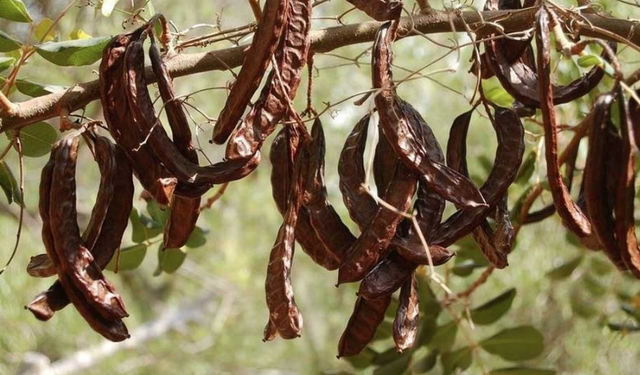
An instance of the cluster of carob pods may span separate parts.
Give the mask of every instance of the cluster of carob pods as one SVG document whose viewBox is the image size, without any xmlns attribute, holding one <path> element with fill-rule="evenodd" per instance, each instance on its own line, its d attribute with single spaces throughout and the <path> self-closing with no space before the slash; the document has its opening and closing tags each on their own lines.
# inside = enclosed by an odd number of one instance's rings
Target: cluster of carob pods
<svg viewBox="0 0 640 375">
<path fill-rule="evenodd" d="M 551 86 L 549 24 L 557 21 L 544 5 L 537 11 L 535 30 L 537 58 L 530 40 L 488 38 L 483 55 L 476 60 L 474 73 L 486 77 L 495 75 L 517 102 L 517 110 L 498 107 L 481 98 L 498 140 L 494 164 L 484 184 L 478 189 L 469 178 L 466 161 L 467 134 L 475 107 L 456 118 L 444 153 L 429 126 L 412 106 L 397 96 L 392 78 L 392 43 L 396 39 L 402 1 L 349 1 L 377 20 L 386 21 L 377 32 L 372 55 L 372 78 L 379 121 L 379 137 L 372 166 L 378 199 L 368 191 L 364 157 L 370 114 L 358 121 L 346 141 L 339 162 L 340 189 L 351 218 L 360 228 L 360 235 L 352 234 L 328 201 L 324 178 L 325 139 L 321 123 L 316 119 L 310 134 L 292 105 L 309 52 L 312 0 L 266 0 L 263 15 L 244 62 L 214 129 L 213 142 L 227 143 L 224 161 L 200 167 L 185 113 L 156 46 L 152 29 L 156 18 L 134 32 L 115 37 L 105 50 L 100 68 L 101 97 L 108 129 L 116 144 L 87 128 L 57 143 L 43 171 L 40 190 L 40 213 L 44 222 L 42 234 L 47 253 L 33 258 L 27 269 L 34 277 L 58 276 L 58 281 L 26 307 L 44 321 L 71 302 L 96 332 L 115 342 L 129 337 L 122 320 L 127 314 L 122 299 L 101 272 L 119 248 L 132 205 L 134 174 L 157 203 L 172 207 L 164 237 L 164 248 L 182 247 L 195 227 L 202 195 L 214 185 L 240 179 L 255 170 L 261 159 L 260 148 L 282 119 L 287 121 L 271 145 L 273 199 L 284 218 L 269 259 L 265 291 L 269 314 L 264 339 L 300 337 L 303 321 L 294 299 L 290 278 L 295 242 L 318 264 L 329 270 L 338 270 L 339 284 L 361 281 L 356 306 L 339 344 L 339 356 L 356 355 L 369 343 L 392 300 L 392 294 L 400 288 L 399 303 L 392 331 L 398 351 L 413 347 L 418 329 L 418 299 L 415 271 L 421 265 L 441 266 L 453 256 L 446 248 L 470 233 L 494 268 L 505 268 L 515 232 L 507 206 L 507 190 L 516 178 L 524 152 L 524 130 L 519 117 L 540 107 L 544 124 L 548 173 L 554 205 L 530 216 L 539 220 L 557 211 L 567 228 L 579 236 L 588 248 L 603 250 L 618 267 L 640 277 L 640 253 L 635 235 L 633 213 L 636 140 L 631 118 L 639 113 L 638 103 L 626 101 L 617 79 L 612 92 L 599 97 L 585 121 L 590 121 L 589 151 L 579 201 L 575 203 L 569 195 L 576 156 L 568 158 L 566 182 L 560 172 L 554 104 L 566 103 L 586 94 L 599 83 L 605 73 L 599 67 L 567 86 Z M 87 229 L 81 235 L 76 221 L 75 170 L 79 140 L 84 137 L 93 152 L 102 176 L 97 201 Z M 144 41 L 150 38 L 149 56 L 174 139 L 168 136 L 154 110 L 145 75 Z M 520 0 L 488 0 L 487 10 L 521 8 Z M 245 111 L 269 64 L 273 68 L 260 96 L 245 116 Z M 614 127 L 610 114 L 614 101 L 620 106 L 620 129 Z M 454 203 L 458 210 L 443 221 L 445 200 Z M 605 47 L 605 60 L 615 59 L 615 45 Z M 524 6 L 534 6 L 534 1 L 526 0 Z M 414 215 L 401 215 L 411 209 Z"/>
</svg>

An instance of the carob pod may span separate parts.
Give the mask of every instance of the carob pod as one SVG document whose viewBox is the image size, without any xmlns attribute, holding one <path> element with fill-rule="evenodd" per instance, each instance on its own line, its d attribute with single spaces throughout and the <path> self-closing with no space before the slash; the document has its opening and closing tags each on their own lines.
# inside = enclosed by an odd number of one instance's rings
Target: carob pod
<svg viewBox="0 0 640 375">
<path fill-rule="evenodd" d="M 551 82 L 549 23 L 549 17 L 546 9 L 543 5 L 537 13 L 537 24 L 536 41 L 538 53 L 537 57 L 538 75 L 538 84 L 543 123 L 545 132 L 545 156 L 547 164 L 547 171 L 549 183 L 555 207 L 564 224 L 568 229 L 579 237 L 584 245 L 591 248 L 599 248 L 600 245 L 594 235 L 588 218 L 572 199 L 567 187 L 563 180 L 558 163 L 558 142 L 556 116 L 553 100 L 553 90 Z"/>
<path fill-rule="evenodd" d="M 289 132 L 288 127 L 284 127 L 277 135 L 271 145 L 270 156 L 272 167 L 271 180 L 272 192 L 277 208 L 284 217 L 288 206 L 289 190 L 291 185 L 293 170 L 293 163 L 289 157 L 291 145 L 289 141 Z M 333 252 L 333 249 L 327 247 L 318 237 L 311 224 L 309 215 L 306 209 L 302 208 L 299 212 L 295 230 L 295 238 L 301 246 L 306 254 L 317 264 L 329 270 L 334 270 L 338 268 L 342 260 L 341 256 Z"/>
<path fill-rule="evenodd" d="M 628 105 L 624 98 L 624 94 L 620 86 L 617 93 L 620 110 L 620 121 L 622 137 L 622 148 L 615 205 L 615 233 L 621 252 L 622 258 L 628 268 L 634 276 L 640 278 L 640 247 L 636 236 L 634 214 L 635 187 L 636 167 L 635 160 L 638 150 L 635 142 L 634 129 L 632 125 Z M 637 121 L 639 119 L 635 118 L 633 120 Z"/>
<path fill-rule="evenodd" d="M 54 247 L 62 268 L 58 270 L 59 277 L 66 276 L 104 319 L 118 319 L 128 316 L 122 300 L 112 284 L 106 280 L 100 268 L 89 251 L 84 245 L 77 223 L 76 196 L 76 165 L 79 137 L 64 138 L 60 143 L 56 154 L 50 194 L 49 218 L 51 226 L 51 233 L 54 243 Z"/>
<path fill-rule="evenodd" d="M 397 20 L 383 24 L 378 31 L 374 45 L 373 58 L 373 86 L 377 89 L 381 89 L 379 94 L 375 96 L 375 102 L 378 110 L 383 131 L 396 153 L 401 159 L 405 165 L 419 173 L 431 188 L 446 199 L 458 205 L 466 207 L 482 207 L 487 205 L 484 199 L 473 183 L 461 174 L 430 158 L 424 147 L 419 141 L 419 137 L 409 124 L 407 109 L 408 104 L 397 97 L 392 79 L 391 64 L 391 46 L 397 26 Z"/>
<path fill-rule="evenodd" d="M 401 0 L 346 0 L 358 9 L 378 21 L 386 21 L 398 19 L 402 13 L 403 3 Z"/>
<path fill-rule="evenodd" d="M 51 193 L 54 183 L 54 174 L 58 157 L 63 140 L 53 147 L 49 161 L 42 170 L 40 189 L 39 211 L 43 222 L 42 237 L 47 253 L 58 271 L 59 280 L 66 294 L 78 311 L 95 331 L 112 341 L 122 341 L 129 337 L 127 329 L 121 319 L 108 320 L 102 317 L 76 287 L 74 283 L 62 270 L 61 260 L 55 247 L 54 235 L 52 231 L 52 223 L 50 219 L 50 211 L 51 201 L 53 197 Z M 37 318 L 45 318 L 54 313 L 50 311 L 46 311 L 48 307 L 59 307 L 62 303 L 63 307 L 67 302 L 54 299 L 50 304 L 41 305 L 36 302 L 47 294 L 42 294 L 31 304 L 35 307 L 30 309 Z M 44 310 L 36 309 L 43 306 Z"/>
<path fill-rule="evenodd" d="M 537 84 L 541 78 L 537 75 L 541 73 L 538 67 L 538 73 L 530 68 L 526 62 L 522 61 L 511 62 L 506 57 L 509 53 L 507 49 L 509 45 L 505 40 L 495 38 L 485 42 L 485 54 L 492 69 L 506 91 L 518 101 L 531 108 L 541 108 L 543 99 Z M 596 66 L 589 71 L 586 75 L 565 86 L 554 86 L 551 99 L 554 104 L 561 104 L 570 102 L 587 94 L 599 84 L 605 73 L 602 69 Z M 490 0 L 485 3 L 485 10 L 499 10 L 498 0 Z M 605 61 L 610 62 L 610 57 L 604 50 L 602 56 Z M 612 51 L 616 51 L 616 43 L 607 43 Z M 541 53 L 538 46 L 538 60 Z M 536 36 L 541 32 L 537 27 Z M 548 24 L 548 18 L 545 19 Z"/>
<path fill-rule="evenodd" d="M 466 146 L 468 131 L 470 124 L 471 118 L 475 109 L 464 113 L 456 118 L 451 126 L 447 148 L 447 165 L 452 168 L 469 177 L 468 168 L 466 158 Z M 499 269 L 505 268 L 508 264 L 507 258 L 507 254 L 500 251 L 493 241 L 494 234 L 486 218 L 481 224 L 472 231 L 472 235 L 475 241 L 479 246 L 486 259 L 495 267 Z"/>
<path fill-rule="evenodd" d="M 614 205 L 609 202 L 607 191 L 607 158 L 614 157 L 614 152 L 608 148 L 612 143 L 608 138 L 613 137 L 611 125 L 608 120 L 611 106 L 614 101 L 614 94 L 604 94 L 597 99 L 593 109 L 595 115 L 591 117 L 589 136 L 589 146 L 586 164 L 583 178 L 584 194 L 586 206 L 592 229 L 607 256 L 619 269 L 626 270 L 627 266 L 623 260 L 621 252 L 615 237 L 615 221 L 613 215 Z M 617 166 L 621 162 L 620 158 L 621 154 L 618 154 Z"/>
<path fill-rule="evenodd" d="M 295 229 L 297 222 L 298 214 L 303 202 L 306 174 L 305 168 L 307 164 L 305 158 L 309 157 L 305 138 L 301 138 L 300 131 L 287 126 L 290 131 L 289 142 L 291 146 L 289 156 L 294 166 L 286 212 L 284 216 L 284 221 L 279 230 L 274 246 L 271 251 L 267 271 L 267 276 L 265 285 L 267 306 L 269 310 L 269 321 L 265 329 L 265 341 L 275 338 L 273 333 L 274 327 L 280 337 L 287 339 L 293 339 L 300 336 L 303 324 L 302 316 L 296 304 L 291 283 L 291 269 L 293 262 L 295 239 Z"/>
<path fill-rule="evenodd" d="M 189 197 L 200 196 L 214 185 L 243 178 L 254 170 L 258 166 L 260 159 L 259 151 L 247 158 L 232 160 L 227 160 L 208 166 L 203 166 L 193 163 L 183 156 L 167 134 L 155 112 L 152 99 L 149 94 L 145 73 L 144 54 L 143 44 L 148 32 L 140 34 L 126 49 L 125 56 L 125 76 L 128 84 L 125 89 L 125 95 L 132 109 L 131 114 L 136 125 L 142 133 L 154 152 L 157 158 L 178 181 L 178 189 L 177 194 Z"/>
<path fill-rule="evenodd" d="M 133 203 L 134 187 L 132 177 L 132 172 L 127 156 L 119 146 L 113 145 L 106 137 L 97 137 L 98 142 L 108 142 L 115 158 L 114 173 L 111 177 L 114 191 L 118 192 L 109 202 L 106 215 L 95 241 L 88 239 L 95 244 L 90 250 L 95 261 L 102 270 L 106 267 L 120 247 L 124 233 L 127 227 Z M 46 291 L 38 295 L 27 307 L 39 320 L 49 320 L 55 312 L 64 309 L 70 302 L 61 284 L 57 282 Z"/>
<path fill-rule="evenodd" d="M 343 261 L 349 249 L 357 240 L 342 220 L 328 200 L 324 176 L 325 143 L 324 132 L 320 120 L 316 119 L 312 128 L 311 139 L 309 144 L 308 175 L 306 179 L 306 188 L 304 194 L 304 205 L 303 209 L 307 211 L 312 226 L 317 236 L 338 260 Z"/>
<path fill-rule="evenodd" d="M 417 289 L 418 285 L 415 275 L 413 275 L 408 279 L 402 287 L 399 298 L 399 304 L 393 324 L 393 338 L 398 352 L 402 352 L 413 347 L 416 341 L 419 321 L 419 298 Z"/>
<path fill-rule="evenodd" d="M 131 33 L 116 36 L 104 49 L 100 67 L 100 95 L 105 118 L 109 131 L 115 140 L 125 151 L 131 162 L 134 172 L 144 188 L 148 191 L 160 205 L 169 205 L 177 184 L 177 179 L 171 176 L 167 170 L 157 161 L 150 145 L 144 142 L 145 138 L 139 131 L 132 114 L 132 109 L 126 97 L 123 93 L 127 84 L 125 77 L 124 55 L 126 49 L 143 29 L 139 29 Z"/>
<path fill-rule="evenodd" d="M 310 34 L 311 26 L 312 0 L 289 0 L 287 23 L 278 47 L 274 55 L 275 65 L 262 91 L 260 96 L 243 122 L 236 128 L 228 142 L 225 155 L 227 160 L 230 160 L 249 157 L 262 147 L 265 140 L 275 129 L 277 124 L 290 110 L 289 105 L 295 97 L 300 83 L 302 71 L 307 61 L 311 43 Z"/>
<path fill-rule="evenodd" d="M 251 44 L 245 56 L 245 60 L 235 82 L 232 87 L 222 110 L 214 127 L 212 139 L 216 144 L 223 144 L 238 124 L 253 94 L 258 87 L 275 51 L 278 46 L 285 27 L 289 21 L 289 8 L 291 4 L 291 0 L 267 0 L 263 8 L 261 18 Z"/>
<path fill-rule="evenodd" d="M 385 317 L 385 313 L 391 302 L 392 296 L 389 294 L 378 299 L 369 300 L 360 296 L 357 298 L 353 312 L 341 337 L 338 346 L 338 358 L 352 356 L 359 354 L 372 340 L 378 327 Z"/>
<path fill-rule="evenodd" d="M 172 132 L 173 142 L 184 157 L 194 164 L 199 164 L 198 155 L 192 143 L 192 134 L 181 101 L 176 98 L 173 86 L 173 82 L 166 69 L 159 52 L 155 45 L 153 37 L 149 52 L 149 56 L 152 68 L 157 79 L 157 83 Z M 185 245 L 194 229 L 200 213 L 201 197 L 191 198 L 176 196 L 172 202 L 170 214 L 164 231 L 163 248 L 179 248 Z"/>
</svg>

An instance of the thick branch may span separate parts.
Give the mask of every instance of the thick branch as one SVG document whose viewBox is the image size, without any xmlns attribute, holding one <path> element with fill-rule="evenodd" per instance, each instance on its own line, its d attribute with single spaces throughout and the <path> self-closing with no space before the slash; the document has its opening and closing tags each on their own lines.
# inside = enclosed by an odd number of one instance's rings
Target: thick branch
<svg viewBox="0 0 640 375">
<path fill-rule="evenodd" d="M 401 25 L 401 35 L 412 29 L 424 34 L 450 32 L 452 22 L 457 31 L 465 32 L 464 23 L 468 24 L 473 32 L 482 29 L 483 34 L 493 30 L 494 26 L 485 22 L 497 23 L 507 32 L 523 31 L 530 28 L 533 24 L 536 8 L 516 11 L 464 12 L 457 14 L 446 12 L 434 12 L 413 17 L 403 17 Z M 99 98 L 99 85 L 97 80 L 76 85 L 68 90 L 32 99 L 22 103 L 16 103 L 14 113 L 0 115 L 0 133 L 12 129 L 58 116 L 62 109 L 74 111 Z M 167 61 L 168 72 L 175 78 L 214 70 L 223 70 L 240 66 L 243 62 L 246 47 L 235 47 L 206 53 L 180 54 Z M 372 41 L 380 24 L 376 22 L 361 23 L 335 27 L 314 31 L 312 35 L 314 51 L 323 53 L 345 46 Z M 636 23 L 630 21 L 606 17 L 598 14 L 584 14 L 583 16 L 595 29 L 583 25 L 581 32 L 585 35 L 611 39 L 612 35 L 627 39 L 636 45 L 640 45 L 640 32 L 635 32 Z M 156 81 L 149 67 L 146 72 L 149 84 Z M 609 32 L 605 34 L 597 30 L 598 28 Z"/>
</svg>

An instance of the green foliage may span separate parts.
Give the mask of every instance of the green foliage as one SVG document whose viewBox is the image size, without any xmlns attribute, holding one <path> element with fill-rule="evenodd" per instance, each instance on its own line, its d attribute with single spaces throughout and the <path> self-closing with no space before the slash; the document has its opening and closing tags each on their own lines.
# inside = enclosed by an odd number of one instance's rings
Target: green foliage
<svg viewBox="0 0 640 375">
<path fill-rule="evenodd" d="M 148 246 L 145 244 L 138 244 L 121 249 L 113 258 L 112 258 L 106 268 L 111 271 L 129 271 L 137 269 L 142 263 L 146 255 Z"/>
<path fill-rule="evenodd" d="M 506 291 L 500 295 L 484 304 L 476 308 L 472 309 L 470 314 L 473 322 L 478 325 L 489 325 L 494 323 L 507 313 L 511 307 L 516 294 L 516 289 L 513 288 Z"/>
<path fill-rule="evenodd" d="M 81 39 L 47 43 L 36 46 L 37 53 L 48 61 L 56 65 L 63 66 L 76 66 L 91 65 L 101 58 L 104 47 L 108 44 L 111 39 L 110 37 L 95 37 L 97 38 Z"/>
<path fill-rule="evenodd" d="M 154 274 L 155 275 L 159 275 L 164 272 L 171 274 L 177 271 L 183 263 L 186 258 L 187 254 L 183 249 L 163 249 L 161 245 L 158 250 L 158 266 Z"/>
<path fill-rule="evenodd" d="M 20 130 L 20 138 L 22 142 L 23 156 L 37 158 L 49 154 L 50 151 L 53 145 L 58 139 L 58 133 L 54 127 L 47 123 L 41 122 L 26 127 Z"/>
<path fill-rule="evenodd" d="M 1 57 L 0 55 L 0 72 L 1 72 L 7 69 L 13 65 L 15 63 L 16 59 L 11 57 Z"/>
<path fill-rule="evenodd" d="M 12 172 L 10 168 L 4 160 L 0 160 L 0 186 L 4 192 L 6 196 L 7 200 L 9 204 L 15 202 L 22 205 L 22 198 L 20 192 L 18 183 Z"/>
<path fill-rule="evenodd" d="M 547 273 L 548 277 L 554 280 L 559 280 L 564 279 L 570 276 L 578 266 L 579 266 L 583 259 L 582 255 L 579 255 L 571 259 L 554 268 Z"/>
<path fill-rule="evenodd" d="M 32 22 L 32 20 L 22 0 L 0 0 L 0 18 L 6 19 L 11 21 L 27 23 Z"/>
<path fill-rule="evenodd" d="M 539 331 L 530 326 L 515 327 L 517 328 L 506 329 L 489 338 L 484 340 L 479 343 L 484 350 L 492 354 L 497 355 L 509 361 L 522 361 L 535 358 L 541 354 L 544 348 L 543 337 Z"/>
<path fill-rule="evenodd" d="M 12 37 L 1 30 L 0 31 L 0 52 L 4 53 L 13 51 L 17 50 L 21 47 L 21 43 Z"/>
</svg>

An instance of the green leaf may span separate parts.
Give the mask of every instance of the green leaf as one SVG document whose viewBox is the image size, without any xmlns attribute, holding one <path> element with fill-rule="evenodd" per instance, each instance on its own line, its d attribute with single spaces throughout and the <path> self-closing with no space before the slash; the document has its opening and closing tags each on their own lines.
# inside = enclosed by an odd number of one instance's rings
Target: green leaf
<svg viewBox="0 0 640 375">
<path fill-rule="evenodd" d="M 494 370 L 489 373 L 489 375 L 556 375 L 556 370 L 539 369 L 535 369 L 520 367 L 514 367 L 512 368 L 507 368 Z"/>
<path fill-rule="evenodd" d="M 469 347 L 464 347 L 452 352 L 446 352 L 442 354 L 441 359 L 443 367 L 443 375 L 448 375 L 453 373 L 456 369 L 460 369 L 462 371 L 466 370 L 470 366 L 472 362 L 472 349 Z"/>
<path fill-rule="evenodd" d="M 93 37 L 92 36 L 88 34 L 83 30 L 79 28 L 75 28 L 72 32 L 69 33 L 69 39 L 74 40 L 90 39 Z"/>
<path fill-rule="evenodd" d="M 455 342 L 458 326 L 454 320 L 444 325 L 438 327 L 435 334 L 430 342 L 427 346 L 432 350 L 438 350 L 442 352 L 450 350 Z"/>
<path fill-rule="evenodd" d="M 480 342 L 480 346 L 486 351 L 492 354 L 497 355 L 509 361 L 519 361 L 532 359 L 538 357 L 542 352 L 544 348 L 543 336 L 538 330 L 531 326 L 521 326 L 516 328 L 506 329 L 491 337 Z"/>
<path fill-rule="evenodd" d="M 167 249 L 163 250 L 161 244 L 158 250 L 158 268 L 154 274 L 156 276 L 163 272 L 171 274 L 178 270 L 186 258 L 186 252 L 181 249 Z"/>
<path fill-rule="evenodd" d="M 147 241 L 163 233 L 163 228 L 160 224 L 149 218 L 144 215 L 139 215 L 138 211 L 134 208 L 131 213 L 130 218 L 132 225 L 132 241 L 135 243 L 142 243 Z"/>
<path fill-rule="evenodd" d="M 1 72 L 7 69 L 13 65 L 15 63 L 16 59 L 11 57 L 0 57 L 0 72 Z"/>
<path fill-rule="evenodd" d="M 161 226 L 165 226 L 169 218 L 170 210 L 159 206 L 155 200 L 148 200 L 147 203 L 147 211 L 153 220 L 161 225 Z"/>
<path fill-rule="evenodd" d="M 22 44 L 18 41 L 12 37 L 1 30 L 0 31 L 0 52 L 9 52 L 17 50 L 21 48 Z"/>
<path fill-rule="evenodd" d="M 191 248 L 196 248 L 204 246 L 207 242 L 206 237 L 207 232 L 205 232 L 202 228 L 198 227 L 197 226 L 191 234 L 185 246 Z"/>
<path fill-rule="evenodd" d="M 435 367 L 437 363 L 437 359 L 439 354 L 438 351 L 430 351 L 425 357 L 418 360 L 413 363 L 412 369 L 413 373 L 418 374 L 422 374 L 427 372 L 431 370 Z"/>
<path fill-rule="evenodd" d="M 25 95 L 32 97 L 38 97 L 61 91 L 66 90 L 68 87 L 54 85 L 42 84 L 32 82 L 21 79 L 17 79 L 15 86 L 17 87 L 18 91 Z"/>
<path fill-rule="evenodd" d="M 27 9 L 22 0 L 0 0 L 0 18 L 2 18 L 17 22 L 27 23 L 32 22 L 32 20 L 28 13 Z"/>
<path fill-rule="evenodd" d="M 580 264 L 583 258 L 583 255 L 579 255 L 574 258 L 568 261 L 567 261 L 547 272 L 547 276 L 554 280 L 560 280 L 569 277 Z"/>
<path fill-rule="evenodd" d="M 345 357 L 341 357 L 345 360 L 351 364 L 354 368 L 359 369 L 364 369 L 372 365 L 372 362 L 378 353 L 368 347 L 359 354 L 355 356 Z"/>
<path fill-rule="evenodd" d="M 509 108 L 513 106 L 514 99 L 504 88 L 500 87 L 496 87 L 489 90 L 485 93 L 485 97 L 490 101 L 501 107 Z"/>
<path fill-rule="evenodd" d="M 459 246 L 459 250 L 456 251 L 455 264 L 459 264 L 469 259 L 474 261 L 475 264 L 479 265 L 488 266 L 488 261 L 482 254 L 478 247 L 478 246 L 470 235 L 464 237 L 460 240 L 456 242 L 456 245 Z"/>
<path fill-rule="evenodd" d="M 471 259 L 462 259 L 461 257 L 461 261 L 455 262 L 455 266 L 452 268 L 452 272 L 456 275 L 462 277 L 466 277 L 471 275 L 475 269 L 482 268 L 486 267 L 486 264 L 482 264 L 478 263 Z"/>
<path fill-rule="evenodd" d="M 35 28 L 34 33 L 35 40 L 39 43 L 43 43 L 48 42 L 54 40 L 56 33 L 54 25 L 54 21 L 48 18 L 43 18 L 38 24 Z"/>
<path fill-rule="evenodd" d="M 507 313 L 511 307 L 516 294 L 516 289 L 513 288 L 506 291 L 500 295 L 484 304 L 471 310 L 470 314 L 473 322 L 478 325 L 488 325 L 494 323 Z"/>
<path fill-rule="evenodd" d="M 50 153 L 52 146 L 58 139 L 58 134 L 54 127 L 44 121 L 28 126 L 20 130 L 20 136 L 22 143 L 23 155 L 27 157 L 40 157 L 49 153 Z"/>
<path fill-rule="evenodd" d="M 109 263 L 106 268 L 111 271 L 115 271 L 117 262 L 117 267 L 118 271 L 128 271 L 137 269 L 142 263 L 146 255 L 147 249 L 147 245 L 143 244 L 138 244 L 120 250 L 119 256 L 118 253 L 113 257 Z"/>
<path fill-rule="evenodd" d="M 373 371 L 373 375 L 399 375 L 404 373 L 408 368 L 410 364 L 411 356 L 407 353 L 400 356 L 391 362 L 386 364 L 383 366 L 378 368 Z"/>
<path fill-rule="evenodd" d="M 516 184 L 524 185 L 527 184 L 531 177 L 535 171 L 536 164 L 537 158 L 537 153 L 534 151 L 530 151 L 522 163 L 515 181 Z"/>
<path fill-rule="evenodd" d="M 104 17 L 110 17 L 116 5 L 119 1 L 120 0 L 104 0 L 102 4 L 101 12 Z"/>
<path fill-rule="evenodd" d="M 0 160 L 0 185 L 4 192 L 7 198 L 9 204 L 15 202 L 22 205 L 22 200 L 20 192 L 18 183 L 11 170 L 4 160 Z"/>
<path fill-rule="evenodd" d="M 429 283 L 429 278 L 421 274 L 418 278 L 418 290 L 420 305 L 421 319 L 424 318 L 426 319 L 430 317 L 435 320 L 442 310 L 440 302 L 434 292 Z"/>
<path fill-rule="evenodd" d="M 74 40 L 43 44 L 36 46 L 37 53 L 51 63 L 61 66 L 78 66 L 91 65 L 101 58 L 103 50 L 112 38 L 110 37 L 97 37 L 95 38 Z"/>
<path fill-rule="evenodd" d="M 607 325 L 610 330 L 616 332 L 630 333 L 635 332 L 639 332 L 640 330 L 640 326 L 634 323 L 608 323 Z"/>
<path fill-rule="evenodd" d="M 604 61 L 600 56 L 596 55 L 586 55 L 582 56 L 577 59 L 577 63 L 580 67 L 587 68 L 594 66 L 602 66 L 604 63 Z"/>
<path fill-rule="evenodd" d="M 385 340 L 391 337 L 393 333 L 393 327 L 392 322 L 386 319 L 378 326 L 378 327 L 372 340 L 372 342 L 374 341 Z M 388 311 L 390 310 L 392 309 L 388 309 Z"/>
</svg>

